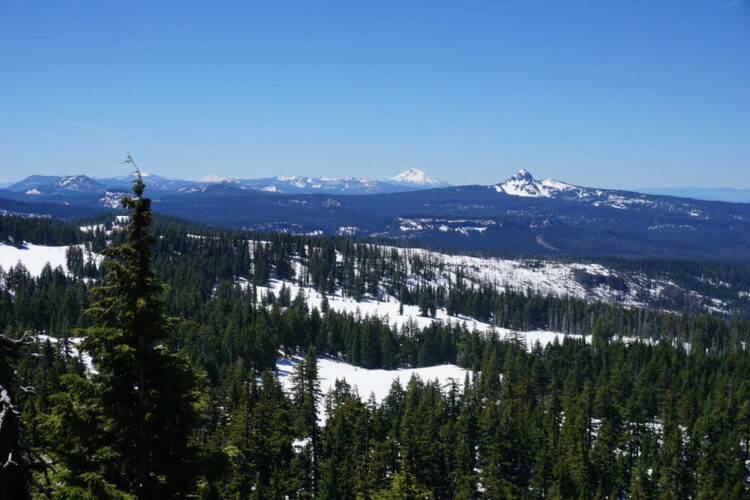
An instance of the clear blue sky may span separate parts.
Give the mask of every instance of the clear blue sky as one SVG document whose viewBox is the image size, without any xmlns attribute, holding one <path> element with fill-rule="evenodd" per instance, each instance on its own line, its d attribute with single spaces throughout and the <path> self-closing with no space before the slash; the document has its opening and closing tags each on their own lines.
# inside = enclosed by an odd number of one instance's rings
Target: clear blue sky
<svg viewBox="0 0 750 500">
<path fill-rule="evenodd" d="M 384 178 L 413 166 L 454 184 L 499 182 L 523 167 L 539 178 L 550 176 L 576 184 L 623 188 L 662 186 L 750 187 L 750 0 L 581 2 L 327 1 L 280 2 L 101 1 L 83 2 L 0 0 L 0 181 L 16 180 L 33 173 L 115 175 L 128 171 L 119 163 L 129 150 L 145 171 L 193 180 L 206 174 L 242 178 L 293 174 Z"/>
</svg>

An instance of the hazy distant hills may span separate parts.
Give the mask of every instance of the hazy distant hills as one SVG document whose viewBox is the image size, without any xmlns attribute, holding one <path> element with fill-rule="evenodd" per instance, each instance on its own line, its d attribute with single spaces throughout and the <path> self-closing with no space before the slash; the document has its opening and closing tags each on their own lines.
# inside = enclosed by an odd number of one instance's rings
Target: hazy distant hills
<svg viewBox="0 0 750 500">
<path fill-rule="evenodd" d="M 665 195 L 690 198 L 702 200 L 731 202 L 736 203 L 750 203 L 750 189 L 740 189 L 727 187 L 723 188 L 671 188 L 666 187 L 662 188 L 647 188 L 639 189 L 640 192 L 651 194 Z"/>
<path fill-rule="evenodd" d="M 508 251 L 534 254 L 609 255 L 727 261 L 750 263 L 750 204 L 728 203 L 578 186 L 552 179 L 536 180 L 531 173 L 522 169 L 504 181 L 490 186 L 448 186 L 415 169 L 383 181 L 296 177 L 280 177 L 246 180 L 212 178 L 210 182 L 176 181 L 155 176 L 146 176 L 147 192 L 159 212 L 219 226 L 311 234 L 352 235 L 415 241 L 437 246 L 497 252 Z M 82 211 L 92 213 L 116 207 L 129 186 L 128 178 L 93 179 L 83 175 L 57 178 L 32 177 L 0 191 L 0 211 L 32 214 L 38 204 L 40 214 L 69 217 Z M 56 203 L 62 209 L 53 214 Z"/>
</svg>

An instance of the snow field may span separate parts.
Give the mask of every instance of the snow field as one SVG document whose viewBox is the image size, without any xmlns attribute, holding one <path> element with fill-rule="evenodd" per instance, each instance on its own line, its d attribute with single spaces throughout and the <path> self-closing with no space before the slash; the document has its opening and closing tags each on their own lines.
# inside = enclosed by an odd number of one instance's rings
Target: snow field
<svg viewBox="0 0 750 500">
<path fill-rule="evenodd" d="M 471 377 L 471 370 L 461 368 L 455 365 L 448 364 L 421 368 L 401 368 L 393 370 L 375 369 L 366 369 L 343 362 L 325 357 L 317 357 L 317 365 L 321 391 L 324 395 L 334 388 L 336 380 L 345 380 L 359 395 L 362 400 L 366 401 L 372 393 L 378 403 L 382 403 L 390 390 L 393 381 L 398 381 L 404 389 L 414 374 L 424 381 L 430 381 L 437 380 L 443 388 L 454 379 L 462 388 L 467 372 Z M 291 375 L 295 365 L 305 359 L 301 357 L 284 358 L 279 357 L 276 364 L 280 381 L 285 390 L 290 391 L 292 387 Z M 326 421 L 324 397 L 318 406 L 318 415 L 322 425 Z"/>
<path fill-rule="evenodd" d="M 45 246 L 26 243 L 23 248 L 19 249 L 13 245 L 5 244 L 0 244 L 0 265 L 6 271 L 20 262 L 23 264 L 32 276 L 39 276 L 47 262 L 54 269 L 59 266 L 68 272 L 66 261 L 66 252 L 69 246 Z"/>
</svg>

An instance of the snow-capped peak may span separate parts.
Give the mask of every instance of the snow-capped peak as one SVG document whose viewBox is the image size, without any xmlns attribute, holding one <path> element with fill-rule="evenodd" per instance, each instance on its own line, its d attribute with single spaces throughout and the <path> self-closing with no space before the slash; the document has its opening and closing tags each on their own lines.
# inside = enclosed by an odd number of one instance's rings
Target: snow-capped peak
<svg viewBox="0 0 750 500">
<path fill-rule="evenodd" d="M 576 190 L 576 186 L 561 182 L 551 178 L 538 181 L 525 169 L 521 169 L 503 183 L 493 186 L 498 191 L 510 195 L 524 197 L 552 197 L 562 191 Z"/>
<path fill-rule="evenodd" d="M 411 169 L 396 175 L 388 179 L 388 181 L 398 183 L 405 183 L 421 185 L 432 185 L 437 186 L 443 184 L 439 181 L 431 177 L 423 171 L 416 168 L 411 168 Z"/>
<path fill-rule="evenodd" d="M 219 177 L 215 175 L 211 174 L 209 174 L 199 179 L 198 182 L 205 183 L 218 183 L 230 180 L 231 179 Z"/>
<path fill-rule="evenodd" d="M 524 169 L 521 169 L 503 183 L 493 187 L 499 192 L 503 192 L 509 195 L 524 197 L 551 197 L 551 193 L 549 192 L 548 188 L 534 179 L 530 172 Z"/>
</svg>

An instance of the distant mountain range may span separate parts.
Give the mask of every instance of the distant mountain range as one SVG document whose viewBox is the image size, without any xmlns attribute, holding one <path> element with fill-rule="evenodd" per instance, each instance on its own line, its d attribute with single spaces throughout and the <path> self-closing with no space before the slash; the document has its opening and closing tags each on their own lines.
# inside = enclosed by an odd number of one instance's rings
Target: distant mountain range
<svg viewBox="0 0 750 500">
<path fill-rule="evenodd" d="M 435 179 L 419 169 L 413 168 L 383 181 L 371 179 L 353 178 L 308 177 L 304 176 L 284 177 L 280 176 L 254 179 L 234 179 L 208 175 L 197 181 L 171 179 L 146 173 L 142 174 L 147 182 L 151 190 L 188 193 L 200 191 L 213 184 L 222 184 L 233 185 L 240 189 L 251 189 L 277 193 L 370 194 L 397 192 L 450 186 L 449 184 Z M 27 195 L 38 195 L 55 196 L 73 193 L 99 193 L 110 191 L 128 190 L 134 175 L 105 178 L 94 178 L 82 175 L 64 176 L 45 176 L 33 175 L 21 181 L 8 186 L 6 190 Z"/>
<path fill-rule="evenodd" d="M 351 177 L 344 178 L 295 176 L 291 177 L 280 176 L 251 179 L 241 179 L 225 178 L 214 175 L 207 175 L 197 181 L 174 179 L 143 173 L 150 190 L 169 192 L 173 191 L 186 193 L 199 191 L 213 184 L 232 184 L 241 189 L 252 189 L 278 193 L 295 194 L 377 194 L 447 187 L 452 185 L 433 178 L 420 169 L 413 168 L 384 180 Z M 129 190 L 133 176 L 128 175 L 106 178 L 89 177 L 84 175 L 57 176 L 32 175 L 18 182 L 0 183 L 0 189 L 32 195 L 44 194 L 52 196 L 72 192 L 86 193 Z M 549 178 L 539 181 L 535 180 L 528 171 L 523 168 L 503 183 L 496 185 L 498 192 L 524 197 L 551 197 L 562 191 L 578 191 L 579 187 Z M 638 193 L 734 203 L 750 203 L 750 189 L 726 188 L 661 187 L 637 189 Z"/>
<path fill-rule="evenodd" d="M 537 180 L 527 171 L 522 169 L 501 183 L 487 186 L 448 186 L 415 169 L 384 180 L 278 177 L 251 180 L 210 178 L 202 182 L 172 180 L 152 175 L 146 176 L 147 192 L 159 212 L 218 226 L 311 234 L 335 234 L 418 241 L 424 244 L 482 251 L 599 256 L 655 257 L 743 262 L 750 264 L 750 204 L 726 203 L 578 186 L 552 179 Z M 119 207 L 119 200 L 128 192 L 130 177 L 95 179 L 84 176 L 53 177 L 33 176 L 0 191 L 0 213 L 34 214 L 69 218 Z"/>
</svg>

